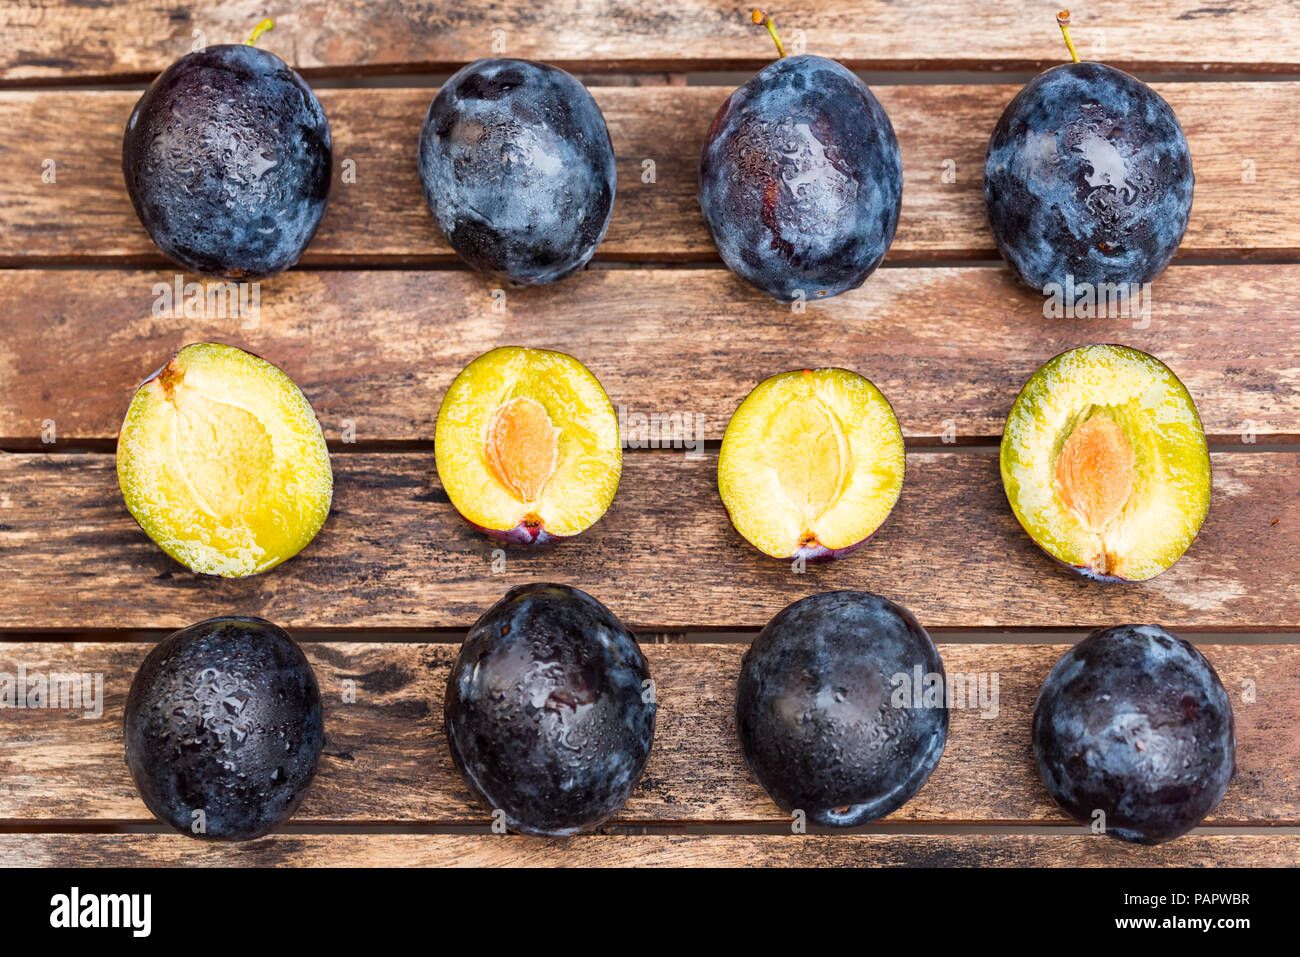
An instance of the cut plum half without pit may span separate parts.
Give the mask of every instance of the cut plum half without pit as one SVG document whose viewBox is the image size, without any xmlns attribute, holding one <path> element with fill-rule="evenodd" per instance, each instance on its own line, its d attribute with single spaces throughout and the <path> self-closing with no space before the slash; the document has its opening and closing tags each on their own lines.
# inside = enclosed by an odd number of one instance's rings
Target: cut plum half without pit
<svg viewBox="0 0 1300 957">
<path fill-rule="evenodd" d="M 904 440 L 889 402 L 870 381 L 848 370 L 833 368 L 787 372 L 765 379 L 742 402 L 728 424 L 721 447 L 718 468 L 719 491 L 733 526 L 762 553 L 776 558 L 824 561 L 839 558 L 860 546 L 883 523 L 899 497 L 905 472 Z"/>
<path fill-rule="evenodd" d="M 1079 347 L 1049 360 L 1025 384 L 1008 417 L 1001 444 L 1001 473 L 1008 500 L 1019 522 L 1041 549 L 1087 577 L 1109 581 L 1145 581 L 1171 567 L 1190 546 L 1208 513 L 1211 491 L 1211 466 L 1204 432 L 1191 396 L 1172 371 L 1155 357 L 1125 346 L 1102 344 Z"/>
<path fill-rule="evenodd" d="M 146 533 L 170 556 L 197 573 L 236 578 L 262 573 L 298 553 L 313 539 L 326 519 L 332 499 L 332 470 L 321 427 L 306 397 L 286 374 L 267 361 L 232 346 L 204 342 L 186 346 L 136 389 L 117 442 L 117 476 L 127 507 Z"/>
<path fill-rule="evenodd" d="M 510 346 L 495 349 L 474 360 L 460 372 L 446 393 L 438 414 L 435 437 L 435 455 L 438 474 L 454 508 L 471 523 L 491 535 L 521 545 L 541 544 L 583 532 L 602 516 L 613 500 L 621 473 L 621 450 L 617 414 L 599 382 L 581 362 L 561 352 Z"/>
</svg>

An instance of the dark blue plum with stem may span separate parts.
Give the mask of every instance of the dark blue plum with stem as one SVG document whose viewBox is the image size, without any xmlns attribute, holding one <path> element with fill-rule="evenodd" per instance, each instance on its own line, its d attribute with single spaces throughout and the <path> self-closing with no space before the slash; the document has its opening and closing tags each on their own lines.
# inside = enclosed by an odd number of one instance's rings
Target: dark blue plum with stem
<svg viewBox="0 0 1300 957">
<path fill-rule="evenodd" d="M 910 612 L 885 598 L 865 592 L 839 591 L 815 595 L 787 606 L 764 627 L 743 658 L 736 700 L 736 722 L 744 756 L 759 785 L 789 814 L 802 809 L 809 821 L 823 826 L 850 827 L 876 820 L 902 806 L 920 789 L 938 763 L 944 749 L 949 720 L 943 688 L 944 669 L 936 646 Z"/>
<path fill-rule="evenodd" d="M 546 64 L 513 59 L 481 59 L 466 66 L 452 76 L 435 97 L 424 120 L 419 139 L 418 166 L 426 200 L 440 230 L 454 250 L 474 268 L 524 285 L 542 284 L 564 279 L 587 264 L 606 234 L 613 206 L 617 179 L 614 153 L 603 115 L 589 91 L 571 74 Z"/>
<path fill-rule="evenodd" d="M 1132 843 L 1153 844 L 1171 840 L 1195 827 L 1219 804 L 1235 771 L 1235 729 L 1230 699 L 1212 665 L 1191 644 L 1154 625 L 1123 625 L 1096 631 L 1066 652 L 1053 667 L 1038 695 L 1032 726 L 1033 747 L 1042 779 L 1050 794 L 1073 818 L 1087 825 L 1104 824 L 1106 834 Z"/>
<path fill-rule="evenodd" d="M 1085 283 L 1122 285 L 1121 296 L 1131 284 L 1149 282 L 1166 268 L 1184 236 L 1192 206 L 1194 177 L 1187 139 L 1171 107 L 1152 88 L 1129 74 L 1098 63 L 1080 62 L 1053 67 L 1033 79 L 1016 95 L 998 121 L 988 147 L 984 176 L 985 203 L 997 248 L 1019 278 L 1040 293 Z"/>
<path fill-rule="evenodd" d="M 883 260 L 895 233 L 901 205 L 902 169 L 898 143 L 889 117 L 868 87 L 842 64 L 816 55 L 784 56 L 763 69 L 725 101 L 708 130 L 700 159 L 698 201 L 714 242 L 724 262 L 736 274 L 777 300 L 819 299 L 859 287 Z"/>
<path fill-rule="evenodd" d="M 514 587 L 472 626 L 459 652 L 447 684 L 444 713 L 450 751 L 467 784 L 488 809 L 501 812 L 509 829 L 537 835 L 567 835 L 597 826 L 621 808 L 639 781 L 653 743 L 656 707 L 648 666 L 634 637 L 610 610 L 588 594 L 566 585 L 538 583 Z"/>
<path fill-rule="evenodd" d="M 306 795 L 316 771 L 324 742 L 322 704 L 316 676 L 301 649 L 284 630 L 259 618 L 225 617 L 206 620 L 171 634 L 150 651 L 133 680 L 126 703 L 124 726 L 127 764 L 144 803 L 157 818 L 189 836 L 218 841 L 243 841 L 263 836 L 288 821 Z"/>
<path fill-rule="evenodd" d="M 251 280 L 267 278 L 296 264 L 316 232 L 326 208 L 332 173 L 331 131 L 321 104 L 302 78 L 276 55 L 249 45 L 221 45 L 187 55 L 169 66 L 144 93 L 130 115 L 123 142 L 123 170 L 127 189 L 140 220 L 155 243 L 174 262 L 204 276 Z"/>
</svg>

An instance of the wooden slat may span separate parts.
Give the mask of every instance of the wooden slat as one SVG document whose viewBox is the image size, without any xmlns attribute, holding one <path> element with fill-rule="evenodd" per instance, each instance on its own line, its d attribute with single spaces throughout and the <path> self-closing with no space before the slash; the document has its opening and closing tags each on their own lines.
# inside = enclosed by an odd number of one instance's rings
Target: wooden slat
<svg viewBox="0 0 1300 957">
<path fill-rule="evenodd" d="M 327 741 L 320 771 L 295 824 L 488 825 L 488 812 L 473 800 L 454 768 L 444 736 L 441 702 L 457 644 L 305 644 L 324 693 Z M 151 818 L 136 794 L 123 760 L 122 708 L 132 677 L 150 646 L 138 643 L 0 643 L 0 672 L 102 674 L 105 697 L 102 718 L 90 720 L 68 711 L 5 710 L 5 733 L 0 742 L 0 821 L 147 823 Z M 659 704 L 654 751 L 639 786 L 613 823 L 777 824 L 788 820 L 750 777 L 737 744 L 733 716 L 735 685 L 745 644 L 645 646 Z M 953 709 L 945 756 L 921 792 L 887 819 L 892 822 L 1037 824 L 1069 822 L 1041 785 L 1030 747 L 1030 722 L 1037 690 L 1066 645 L 944 644 L 940 649 L 948 675 L 998 674 L 996 710 Z M 1300 825 L 1300 790 L 1296 759 L 1300 741 L 1278 731 L 1300 725 L 1300 645 L 1220 645 L 1203 647 L 1232 696 L 1237 723 L 1238 775 L 1208 823 L 1222 825 Z M 346 680 L 355 682 L 355 703 L 341 703 Z M 1254 702 L 1242 700 L 1245 681 L 1253 683 Z"/>
<path fill-rule="evenodd" d="M 45 91 L 0 93 L 0 128 L 24 131 L 0 140 L 0 164 L 11 171 L 0 207 L 0 264 L 108 262 L 164 263 L 131 209 L 120 172 L 122 131 L 138 92 Z M 1280 202 L 1300 161 L 1300 143 L 1289 121 L 1300 83 L 1157 83 L 1178 114 L 1189 137 L 1197 178 L 1195 203 L 1180 257 L 1294 257 L 1300 254 L 1300 225 L 1287 203 Z M 320 90 L 335 140 L 336 178 L 326 219 L 303 260 L 305 264 L 424 263 L 453 260 L 424 204 L 414 161 L 418 130 L 434 92 L 430 89 Z M 708 124 L 729 91 L 726 87 L 593 88 L 606 116 L 618 158 L 619 187 L 609 234 L 597 253 L 601 260 L 717 260 L 696 202 L 698 155 Z M 981 181 L 987 139 L 1016 85 L 878 87 L 900 138 L 904 164 L 903 210 L 889 260 L 996 258 L 984 210 Z M 355 184 L 339 181 L 345 158 L 355 161 Z M 642 182 L 645 159 L 655 161 L 655 183 Z M 46 160 L 55 161 L 55 184 L 41 179 Z M 944 183 L 945 162 L 955 163 L 956 182 Z"/>
<path fill-rule="evenodd" d="M 994 867 L 1294 867 L 1300 853 L 1300 835 L 1191 835 L 1157 847 L 1128 846 L 1106 837 L 1077 835 L 741 835 L 587 836 L 548 840 L 516 836 L 466 835 L 282 835 L 237 845 L 203 844 L 181 835 L 161 834 L 0 834 L 0 867 L 274 866 L 409 867 L 779 867 Z"/>
<path fill-rule="evenodd" d="M 256 578 L 234 581 L 195 577 L 165 556 L 135 525 L 121 501 L 111 455 L 0 454 L 0 625 L 11 628 L 175 628 L 217 613 L 261 614 L 287 627 L 465 627 L 514 583 L 544 579 L 575 584 L 605 601 L 630 625 L 653 631 L 760 626 L 789 601 L 821 590 L 847 587 L 874 590 L 911 607 L 927 627 L 1091 627 L 1126 621 L 1160 621 L 1175 629 L 1300 630 L 1300 590 L 1295 587 L 1295 555 L 1300 546 L 1295 475 L 1300 456 L 1293 452 L 1216 454 L 1214 504 L 1198 539 L 1179 563 L 1150 583 L 1112 586 L 1083 581 L 1040 553 L 1018 526 L 1005 501 L 995 454 L 974 452 L 912 454 L 900 503 L 873 541 L 852 557 L 800 573 L 753 550 L 731 529 L 717 495 L 713 453 L 694 460 L 673 452 L 626 455 L 622 485 L 609 513 L 582 537 L 545 551 L 510 551 L 504 574 L 490 573 L 494 542 L 459 519 L 438 486 L 431 453 L 336 454 L 334 511 L 316 541 L 290 563 Z"/>
<path fill-rule="evenodd" d="M 505 7 L 487 0 L 435 5 L 412 0 L 347 3 L 307 0 L 274 10 L 278 28 L 259 43 L 311 72 L 346 73 L 446 69 L 474 58 L 501 52 L 590 69 L 692 69 L 723 66 L 757 67 L 773 55 L 766 37 L 749 22 L 748 8 L 720 0 L 672 0 L 647 8 L 615 0 L 548 0 Z M 775 12 L 789 44 L 804 30 L 807 51 L 842 58 L 854 66 L 885 69 L 1024 68 L 1062 62 L 1065 52 L 1050 9 L 1018 0 L 993 0 L 975 7 L 945 0 L 899 6 L 886 0 L 822 0 Z M 246 2 L 127 0 L 110 4 L 41 0 L 11 0 L 0 15 L 0 77 L 8 81 L 150 75 L 191 48 L 198 27 L 209 44 L 241 42 L 268 8 Z M 1268 5 L 1205 5 L 1202 0 L 1171 0 L 1155 10 L 1119 0 L 1097 0 L 1075 19 L 1074 34 L 1081 54 L 1123 66 L 1141 65 L 1151 68 L 1265 72 L 1298 69 L 1300 60 L 1283 24 L 1300 18 L 1300 5 L 1288 0 Z"/>
<path fill-rule="evenodd" d="M 810 305 L 796 316 L 721 270 L 597 270 L 548 289 L 510 290 L 505 313 L 496 312 L 491 280 L 460 271 L 295 272 L 262 287 L 255 329 L 237 317 L 154 318 L 155 283 L 170 287 L 174 273 L 126 271 L 0 271 L 0 313 L 6 332 L 0 347 L 0 442 L 48 451 L 39 438 L 52 421 L 55 443 L 114 438 L 135 385 L 188 341 L 232 342 L 281 365 L 306 391 L 332 440 L 340 441 L 348 422 L 357 442 L 431 441 L 440 398 L 456 373 L 475 356 L 499 344 L 524 344 L 573 352 L 591 367 L 616 404 L 635 414 L 686 414 L 695 436 L 717 441 L 742 397 L 764 376 L 798 367 L 845 366 L 870 377 L 888 396 L 909 440 L 996 442 L 1019 387 L 1046 358 L 1086 341 L 1121 341 L 1162 357 L 1190 388 L 1212 441 L 1225 443 L 1280 441 L 1300 439 L 1300 316 L 1292 306 L 1300 266 L 1253 265 L 1225 267 L 1179 266 L 1156 286 L 1148 328 L 1135 330 L 1133 320 L 1046 320 L 1031 294 L 1017 287 L 1003 268 L 981 267 L 882 270 L 861 292 Z"/>
</svg>

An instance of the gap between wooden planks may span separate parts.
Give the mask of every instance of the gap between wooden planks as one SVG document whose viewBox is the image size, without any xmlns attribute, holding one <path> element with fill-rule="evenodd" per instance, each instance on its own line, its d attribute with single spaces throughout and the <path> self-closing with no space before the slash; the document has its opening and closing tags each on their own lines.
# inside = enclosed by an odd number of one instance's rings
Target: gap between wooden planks
<svg viewBox="0 0 1300 957">
<path fill-rule="evenodd" d="M 376 0 L 366 3 L 307 0 L 275 12 L 276 28 L 258 43 L 311 73 L 348 74 L 447 69 L 478 57 L 504 55 L 544 60 L 575 69 L 672 70 L 762 66 L 775 55 L 769 40 L 750 20 L 747 6 L 719 0 L 677 0 L 645 7 L 612 0 L 549 0 L 505 6 L 486 0 L 432 6 L 419 0 Z M 838 58 L 853 66 L 895 69 L 1014 69 L 1058 64 L 1067 57 L 1051 8 L 1015 0 L 990 0 L 975 7 L 928 0 L 903 6 L 883 0 L 808 0 L 789 12 L 775 11 L 790 49 Z M 162 8 L 148 0 L 123 0 L 90 6 L 71 0 L 10 0 L 0 13 L 0 77 L 9 82 L 152 76 L 194 46 L 196 29 L 207 44 L 243 42 L 259 16 L 246 5 L 181 0 Z M 1267 5 L 1206 6 L 1203 0 L 1170 0 L 1156 8 L 1118 0 L 1095 0 L 1073 20 L 1072 31 L 1081 56 L 1128 68 L 1265 72 L 1300 69 L 1300 59 L 1285 25 L 1300 19 L 1300 3 L 1284 0 Z"/>
<path fill-rule="evenodd" d="M 0 352 L 0 442 L 51 451 L 39 439 L 51 421 L 58 441 L 114 439 L 135 386 L 185 343 L 212 340 L 239 345 L 281 366 L 306 391 L 330 440 L 339 440 L 348 422 L 358 443 L 432 441 L 439 402 L 452 378 L 474 357 L 497 345 L 524 345 L 572 352 L 592 369 L 616 405 L 635 415 L 677 416 L 693 439 L 719 440 L 739 401 L 765 376 L 801 367 L 844 366 L 871 378 L 890 400 L 909 441 L 995 442 L 1022 383 L 1050 356 L 1088 341 L 1118 341 L 1150 352 L 1169 364 L 1191 391 L 1212 442 L 1300 440 L 1300 314 L 1293 306 L 1300 275 L 1298 265 L 1173 266 L 1152 286 L 1149 318 L 1076 320 L 1043 317 L 1041 298 L 1017 285 L 1004 267 L 881 269 L 862 289 L 791 312 L 722 270 L 593 270 L 546 289 L 511 289 L 500 312 L 491 279 L 460 271 L 295 271 L 261 285 L 256 316 L 154 317 L 155 286 L 174 289 L 175 272 L 0 270 L 0 314 L 8 318 Z"/>
<path fill-rule="evenodd" d="M 0 834 L 0 867 L 264 866 L 423 867 L 863 867 L 1279 867 L 1294 866 L 1300 851 L 1300 835 L 1189 835 L 1156 847 L 1128 846 L 1107 837 L 1073 834 L 1049 835 L 742 835 L 584 836 L 549 840 L 518 836 L 359 834 L 340 835 L 276 835 L 245 844 L 202 845 L 185 836 L 169 834 Z"/>
<path fill-rule="evenodd" d="M 0 620 L 7 629 L 176 628 L 216 614 L 257 614 L 290 628 L 465 628 L 514 584 L 538 579 L 574 584 L 606 602 L 629 626 L 653 632 L 760 627 L 790 601 L 835 587 L 874 590 L 905 605 L 929 628 L 1088 628 L 1132 621 L 1158 621 L 1176 631 L 1300 631 L 1300 590 L 1295 587 L 1295 555 L 1300 548 L 1296 452 L 1215 453 L 1213 501 L 1205 527 L 1182 560 L 1152 582 L 1111 586 L 1085 581 L 1041 553 L 1020 528 L 1006 503 L 994 453 L 912 452 L 900 502 L 873 540 L 851 557 L 800 573 L 751 549 L 731 528 L 716 491 L 716 454 L 645 453 L 626 456 L 621 486 L 608 515 L 577 539 L 536 551 L 509 549 L 503 574 L 492 574 L 495 542 L 458 517 L 436 479 L 431 453 L 334 455 L 335 495 L 330 519 L 305 552 L 268 574 L 236 581 L 199 577 L 176 564 L 140 531 L 122 503 L 112 456 L 104 454 L 2 454 L 0 466 Z"/>
<path fill-rule="evenodd" d="M 31 91 L 0 93 L 0 129 L 23 131 L 0 140 L 0 164 L 11 171 L 0 208 L 0 264 L 164 263 L 132 210 L 121 175 L 122 131 L 139 92 Z M 1300 164 L 1300 143 L 1291 121 L 1300 87 L 1296 82 L 1155 84 L 1177 113 L 1188 135 L 1196 176 L 1195 202 L 1180 257 L 1293 258 L 1300 254 L 1300 221 L 1289 202 L 1293 172 Z M 426 264 L 452 258 L 426 207 L 416 171 L 415 153 L 419 127 L 435 91 L 430 89 L 320 90 L 335 140 L 335 181 L 326 218 L 303 260 L 304 264 Z M 618 159 L 619 182 L 612 223 L 597 258 L 627 260 L 718 260 L 695 200 L 700 148 L 711 119 L 730 91 L 725 87 L 593 88 L 607 120 Z M 983 207 L 982 172 L 988 136 L 1018 87 L 931 85 L 875 88 L 899 136 L 904 165 L 903 208 L 889 261 L 997 257 Z M 345 158 L 355 161 L 355 184 L 339 181 Z M 55 184 L 42 181 L 47 159 L 55 161 Z M 643 182 L 645 160 L 654 160 L 654 183 Z M 956 182 L 943 181 L 949 162 Z M 69 136 L 69 117 L 75 117 L 76 135 Z"/>
<path fill-rule="evenodd" d="M 442 700 L 457 644 L 305 644 L 322 688 L 327 740 L 320 770 L 294 824 L 397 824 L 488 826 L 489 813 L 472 798 L 454 767 L 443 733 Z M 102 674 L 103 716 L 93 720 L 69 711 L 7 710 L 0 748 L 0 820 L 38 827 L 43 822 L 146 822 L 153 820 L 137 796 L 123 758 L 122 709 L 133 675 L 151 646 L 143 643 L 0 643 L 0 672 Z M 1040 783 L 1030 744 L 1031 716 L 1038 688 L 1066 645 L 940 644 L 947 679 L 984 675 L 986 698 L 952 710 L 946 753 L 922 791 L 885 820 L 892 823 L 1005 824 L 1069 823 Z M 778 824 L 789 820 L 750 777 L 736 739 L 733 714 L 735 686 L 745 645 L 645 645 L 659 706 L 654 749 L 639 786 L 611 824 L 680 823 Z M 1300 645 L 1228 645 L 1201 646 L 1227 687 L 1237 723 L 1238 773 L 1208 825 L 1300 825 L 1300 742 L 1282 732 L 1300 726 Z M 355 703 L 343 703 L 344 681 L 354 682 Z"/>
</svg>

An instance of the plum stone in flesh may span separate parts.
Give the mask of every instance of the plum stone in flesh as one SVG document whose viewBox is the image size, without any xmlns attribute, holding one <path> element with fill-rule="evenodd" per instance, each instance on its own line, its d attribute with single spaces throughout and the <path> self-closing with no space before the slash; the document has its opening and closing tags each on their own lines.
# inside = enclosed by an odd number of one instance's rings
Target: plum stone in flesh
<svg viewBox="0 0 1300 957">
<path fill-rule="evenodd" d="M 727 99 L 710 125 L 700 160 L 698 201 L 720 256 L 733 272 L 781 302 L 833 296 L 858 287 L 882 261 L 894 236 L 901 206 L 902 172 L 898 142 L 887 114 L 865 84 L 841 64 L 815 55 L 785 57 L 767 66 Z"/>
<path fill-rule="evenodd" d="M 298 645 L 280 627 L 259 618 L 226 617 L 206 620 L 171 634 L 149 653 L 133 680 L 125 708 L 126 760 L 143 801 L 157 818 L 188 835 L 212 840 L 243 841 L 266 835 L 289 819 L 305 797 L 317 768 L 324 741 L 322 705 L 315 673 Z"/>
<path fill-rule="evenodd" d="M 1235 728 L 1230 699 L 1212 666 L 1191 644 L 1154 625 L 1124 625 L 1096 631 L 1066 652 L 1053 667 L 1038 695 L 1033 720 L 1033 745 L 1040 773 L 1049 793 L 1074 818 L 1084 824 L 1104 823 L 1106 834 L 1130 842 L 1153 844 L 1173 839 L 1196 826 L 1221 801 L 1235 769 Z"/>
<path fill-rule="evenodd" d="M 939 653 L 927 633 L 907 610 L 889 600 L 865 592 L 843 591 L 814 595 L 784 608 L 765 626 L 744 656 L 736 699 L 736 722 L 745 759 L 758 782 L 786 812 L 805 811 L 808 821 L 825 826 L 849 827 L 875 820 L 902 806 L 919 790 L 938 763 L 944 749 L 949 718 L 943 691 L 944 673 Z M 923 682 L 934 682 L 941 692 L 935 699 L 918 698 L 915 684 L 918 668 Z"/>
<path fill-rule="evenodd" d="M 1048 554 L 1086 577 L 1103 581 L 1146 581 L 1172 566 L 1192 544 L 1208 513 L 1211 496 L 1211 462 L 1203 428 L 1192 397 L 1173 371 L 1153 356 L 1125 346 L 1094 344 L 1074 348 L 1046 362 L 1026 383 L 1007 418 L 1000 450 L 1001 470 L 1008 501 L 1021 525 Z"/>
<path fill-rule="evenodd" d="M 618 488 L 622 462 L 618 416 L 598 380 L 578 359 L 552 351 L 504 345 L 479 356 L 458 374 L 444 396 L 436 421 L 435 450 L 437 473 L 452 504 L 463 517 L 490 535 L 517 545 L 541 545 L 579 534 L 597 521 L 610 505 Z"/>
<path fill-rule="evenodd" d="M 502 811 L 509 828 L 531 834 L 563 835 L 594 827 L 620 809 L 638 782 L 652 747 L 656 708 L 647 664 L 633 636 L 603 604 L 585 593 L 567 586 L 538 583 L 514 587 L 479 619 L 467 634 L 448 681 L 445 703 L 446 732 L 454 760 L 469 785 L 489 809 Z"/>
<path fill-rule="evenodd" d="M 589 261 L 606 233 L 613 205 L 617 178 L 613 149 L 603 115 L 588 90 L 572 75 L 545 64 L 513 59 L 484 59 L 471 63 L 454 74 L 435 96 L 421 128 L 418 157 L 419 173 L 426 199 L 441 232 L 456 252 L 474 268 L 527 285 L 553 282 L 572 274 Z"/>
<path fill-rule="evenodd" d="M 1192 203 L 1194 178 L 1187 140 L 1173 110 L 1154 90 L 1136 78 L 1105 65 L 1085 62 L 1053 67 L 1031 80 L 1009 104 L 993 132 L 988 148 L 984 176 L 985 204 L 998 250 L 1022 281 L 1040 292 L 1053 283 L 1063 289 L 1085 283 L 1124 285 L 1149 282 L 1164 269 L 1178 248 L 1187 226 Z"/>
<path fill-rule="evenodd" d="M 123 173 L 135 210 L 152 239 L 170 259 L 201 275 L 234 279 L 259 279 L 281 272 L 297 262 L 317 230 L 327 205 L 332 169 L 331 133 L 321 104 L 302 78 L 276 55 L 245 45 L 223 45 L 190 54 L 170 65 L 143 94 L 130 116 L 123 143 Z"/>
</svg>

